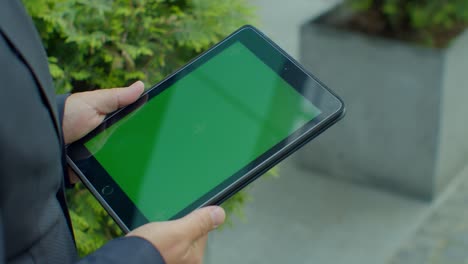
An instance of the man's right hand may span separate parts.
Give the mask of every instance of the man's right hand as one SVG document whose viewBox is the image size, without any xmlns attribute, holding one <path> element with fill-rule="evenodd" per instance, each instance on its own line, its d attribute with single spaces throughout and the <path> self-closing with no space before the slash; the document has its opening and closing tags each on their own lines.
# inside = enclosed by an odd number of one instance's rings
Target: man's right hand
<svg viewBox="0 0 468 264">
<path fill-rule="evenodd" d="M 223 223 L 225 219 L 225 212 L 221 207 L 215 206 L 211 206 L 196 210 L 188 215 L 180 219 L 172 221 L 150 223 L 142 226 L 130 232 L 127 236 L 137 236 L 145 239 L 152 243 L 157 248 L 167 264 L 199 264 L 203 262 L 204 252 L 209 232 Z"/>
</svg>

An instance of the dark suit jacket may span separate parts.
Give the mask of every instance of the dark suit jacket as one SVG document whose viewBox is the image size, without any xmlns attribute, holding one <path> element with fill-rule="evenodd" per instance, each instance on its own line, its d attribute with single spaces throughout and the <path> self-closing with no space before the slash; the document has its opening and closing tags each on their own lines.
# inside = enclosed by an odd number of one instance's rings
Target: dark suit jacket
<svg viewBox="0 0 468 264">
<path fill-rule="evenodd" d="M 63 191 L 65 170 L 64 153 L 60 116 L 63 109 L 57 109 L 52 80 L 48 68 L 46 55 L 32 21 L 26 13 L 19 0 L 0 0 L 0 263 L 74 263 L 78 260 L 72 236 L 71 227 Z M 163 263 L 161 256 L 155 248 L 146 240 L 134 237 L 113 240 L 101 249 L 80 261 L 84 263 Z"/>
</svg>

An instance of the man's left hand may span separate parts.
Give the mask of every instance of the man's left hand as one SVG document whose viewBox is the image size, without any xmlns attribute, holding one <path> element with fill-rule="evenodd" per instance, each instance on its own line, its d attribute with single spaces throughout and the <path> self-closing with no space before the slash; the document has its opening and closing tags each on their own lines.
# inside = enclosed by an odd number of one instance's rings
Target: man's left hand
<svg viewBox="0 0 468 264">
<path fill-rule="evenodd" d="M 65 144 L 69 144 L 81 138 L 102 123 L 107 114 L 119 109 L 136 101 L 144 91 L 144 85 L 142 81 L 138 81 L 126 88 L 120 88 L 106 89 L 72 94 L 67 99 L 65 103 L 64 113 L 62 126 Z"/>
</svg>

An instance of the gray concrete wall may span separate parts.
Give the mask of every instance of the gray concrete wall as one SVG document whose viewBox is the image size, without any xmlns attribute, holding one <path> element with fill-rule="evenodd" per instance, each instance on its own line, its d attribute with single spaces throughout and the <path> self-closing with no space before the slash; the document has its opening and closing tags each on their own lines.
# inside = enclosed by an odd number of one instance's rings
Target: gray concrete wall
<svg viewBox="0 0 468 264">
<path fill-rule="evenodd" d="M 375 38 L 314 24 L 307 24 L 302 29 L 301 56 L 303 65 L 333 90 L 342 97 L 347 107 L 347 116 L 337 125 L 306 146 L 299 161 L 308 168 L 318 170 L 336 177 L 357 181 L 401 192 L 426 199 L 432 196 L 438 145 L 440 96 L 444 65 L 443 53 L 435 50 L 412 46 L 397 42 Z"/>
</svg>

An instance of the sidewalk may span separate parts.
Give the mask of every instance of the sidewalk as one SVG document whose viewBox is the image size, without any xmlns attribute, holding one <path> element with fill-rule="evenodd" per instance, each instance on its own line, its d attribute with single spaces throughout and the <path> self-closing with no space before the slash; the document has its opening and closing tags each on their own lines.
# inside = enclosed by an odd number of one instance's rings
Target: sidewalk
<svg viewBox="0 0 468 264">
<path fill-rule="evenodd" d="M 228 227 L 211 235 L 207 255 L 207 264 L 215 263 L 232 264 L 236 263 L 253 264 L 299 263 L 336 264 L 342 263 L 371 264 L 385 263 L 396 251 L 414 230 L 429 206 L 423 203 L 349 183 L 320 176 L 296 167 L 294 158 L 282 162 L 279 179 L 259 179 L 253 186 L 251 190 L 254 200 L 246 205 L 247 222 L 235 221 L 234 227 Z"/>
<path fill-rule="evenodd" d="M 414 235 L 403 247 L 390 263 L 395 264 L 468 264 L 468 168 L 458 176 L 458 177 L 446 191 L 444 195 L 437 201 L 433 204 L 428 217 Z"/>
</svg>

